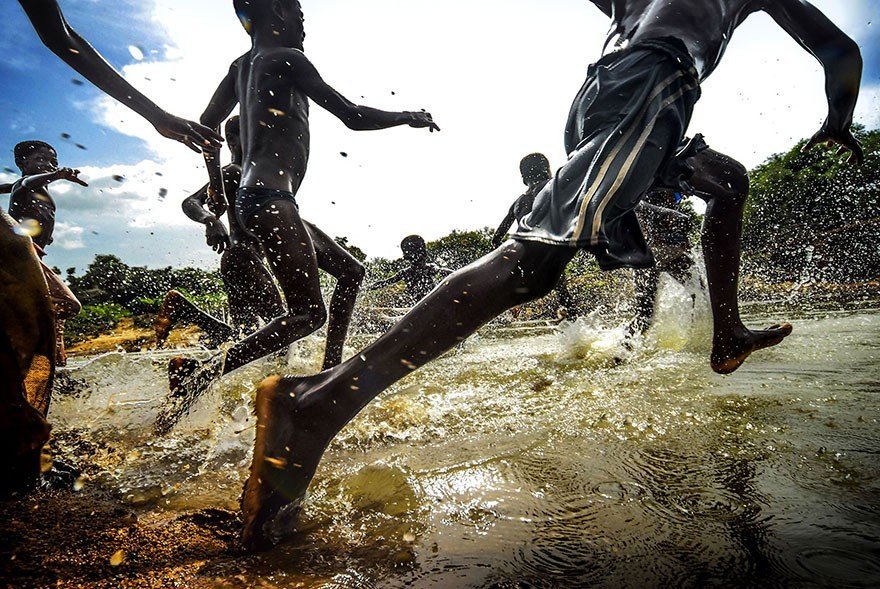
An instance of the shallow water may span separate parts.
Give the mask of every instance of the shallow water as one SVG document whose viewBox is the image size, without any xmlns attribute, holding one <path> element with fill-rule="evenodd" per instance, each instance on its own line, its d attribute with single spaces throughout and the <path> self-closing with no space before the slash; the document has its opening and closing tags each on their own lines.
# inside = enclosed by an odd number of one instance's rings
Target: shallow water
<svg viewBox="0 0 880 589">
<path fill-rule="evenodd" d="M 667 288 L 657 326 L 629 353 L 621 345 L 621 331 L 589 317 L 558 328 L 488 329 L 397 385 L 373 404 L 334 441 L 311 489 L 298 532 L 286 544 L 247 563 L 208 563 L 207 577 L 282 587 L 598 587 L 811 586 L 870 587 L 880 585 L 880 443 L 876 440 L 880 406 L 880 310 L 799 313 L 793 335 L 782 346 L 756 354 L 734 376 L 713 375 L 707 363 L 710 326 L 704 302 Z M 51 416 L 56 432 L 75 430 L 100 471 L 84 484 L 112 488 L 137 510 L 158 515 L 211 507 L 235 509 L 249 462 L 254 426 L 248 403 L 259 378 L 273 371 L 312 372 L 318 366 L 320 341 L 314 337 L 293 348 L 288 358 L 261 362 L 222 381 L 169 437 L 156 439 L 150 428 L 165 389 L 162 354 L 114 354 L 75 363 L 70 375 L 88 384 L 86 391 L 55 400 Z M 750 325 L 768 325 L 781 317 L 749 317 Z"/>
</svg>

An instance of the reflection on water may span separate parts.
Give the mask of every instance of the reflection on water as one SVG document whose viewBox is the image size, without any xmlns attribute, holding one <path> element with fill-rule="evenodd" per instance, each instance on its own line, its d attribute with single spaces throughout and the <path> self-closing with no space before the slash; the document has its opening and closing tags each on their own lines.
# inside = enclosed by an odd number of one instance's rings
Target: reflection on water
<svg viewBox="0 0 880 589">
<path fill-rule="evenodd" d="M 487 330 L 391 389 L 336 439 L 320 469 L 293 541 L 251 561 L 244 571 L 219 562 L 206 565 L 211 576 L 258 580 L 266 586 L 367 587 L 465 587 L 876 586 L 880 577 L 880 447 L 876 436 L 880 407 L 880 312 L 806 314 L 795 322 L 795 333 L 783 346 L 758 354 L 731 378 L 711 374 L 706 363 L 710 325 L 704 303 L 674 292 L 660 303 L 660 322 L 631 353 L 620 345 L 622 332 L 589 317 L 551 332 L 525 335 Z M 288 358 L 264 361 L 224 380 L 168 438 L 156 438 L 149 430 L 164 391 L 163 355 L 109 355 L 75 365 L 70 374 L 87 385 L 79 394 L 59 398 L 51 410 L 56 429 L 100 468 L 88 483 L 113 487 L 135 507 L 158 515 L 215 506 L 235 509 L 250 457 L 254 423 L 248 405 L 257 379 L 271 371 L 310 372 L 317 367 L 319 340 L 297 346 Z"/>
</svg>

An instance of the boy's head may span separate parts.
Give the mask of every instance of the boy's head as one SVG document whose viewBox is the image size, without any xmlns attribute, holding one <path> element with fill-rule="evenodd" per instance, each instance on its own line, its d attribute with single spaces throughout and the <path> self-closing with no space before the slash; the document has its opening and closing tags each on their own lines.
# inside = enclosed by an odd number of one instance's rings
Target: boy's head
<svg viewBox="0 0 880 589">
<path fill-rule="evenodd" d="M 529 185 L 548 180 L 552 177 L 549 160 L 543 154 L 537 153 L 533 153 L 523 158 L 520 163 L 520 169 L 524 184 Z"/>
<path fill-rule="evenodd" d="M 35 140 L 18 143 L 14 148 L 14 154 L 15 162 L 24 175 L 30 175 L 51 172 L 57 169 L 58 165 L 57 157 L 57 153 L 52 146 L 44 142 Z"/>
<path fill-rule="evenodd" d="M 227 145 L 234 154 L 241 151 L 240 126 L 240 118 L 236 115 L 227 120 L 224 128 L 224 132 Z"/>
<path fill-rule="evenodd" d="M 236 13 L 245 29 L 252 38 L 258 35 L 268 35 L 275 38 L 284 45 L 301 49 L 305 35 L 303 24 L 304 18 L 299 0 L 233 0 Z"/>
<path fill-rule="evenodd" d="M 424 262 L 427 258 L 427 253 L 426 242 L 421 236 L 415 235 L 410 235 L 403 239 L 400 245 L 404 258 L 411 263 L 415 263 Z"/>
</svg>

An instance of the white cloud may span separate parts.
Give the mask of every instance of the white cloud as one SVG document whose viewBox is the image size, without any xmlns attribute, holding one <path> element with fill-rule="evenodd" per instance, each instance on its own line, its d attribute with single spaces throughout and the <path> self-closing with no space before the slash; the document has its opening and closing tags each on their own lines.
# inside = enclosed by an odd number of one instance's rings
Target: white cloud
<svg viewBox="0 0 880 589">
<path fill-rule="evenodd" d="M 603 15 L 583 0 L 528 1 L 504 0 L 429 2 L 388 0 L 365 2 L 303 0 L 307 30 L 306 51 L 327 81 L 354 101 L 394 111 L 428 107 L 444 131 L 438 135 L 408 128 L 354 134 L 318 107 L 312 109 L 312 156 L 308 175 L 298 197 L 303 215 L 334 235 L 344 235 L 372 255 L 397 256 L 400 237 L 415 232 L 434 239 L 454 228 L 474 228 L 498 223 L 521 188 L 517 163 L 524 154 L 543 150 L 557 166 L 563 161 L 562 132 L 570 101 L 583 80 L 587 65 L 598 57 L 609 24 Z M 714 147 L 752 166 L 816 131 L 826 113 L 821 66 L 766 17 L 755 15 L 736 34 L 723 64 L 706 84 L 691 129 L 704 133 Z M 125 76 L 167 110 L 196 119 L 232 60 L 249 46 L 229 2 L 156 0 L 155 25 L 168 33 L 168 50 L 125 68 Z M 147 141 L 155 160 L 118 170 L 89 171 L 97 178 L 122 173 L 127 179 L 122 187 L 103 186 L 114 206 L 100 209 L 134 228 L 162 227 L 200 235 L 179 212 L 179 200 L 206 180 L 199 156 L 157 135 L 145 121 L 107 98 L 95 106 L 98 121 Z M 846 29 L 862 26 L 862 13 L 843 3 L 819 0 L 815 3 Z M 859 118 L 870 125 L 880 122 L 880 93 L 875 87 L 862 96 Z M 164 202 L 156 196 L 162 186 L 170 191 Z"/>
<path fill-rule="evenodd" d="M 84 228 L 76 226 L 66 223 L 60 222 L 56 224 L 53 236 L 54 240 L 53 245 L 61 248 L 65 250 L 85 249 L 86 245 L 83 241 Z"/>
</svg>

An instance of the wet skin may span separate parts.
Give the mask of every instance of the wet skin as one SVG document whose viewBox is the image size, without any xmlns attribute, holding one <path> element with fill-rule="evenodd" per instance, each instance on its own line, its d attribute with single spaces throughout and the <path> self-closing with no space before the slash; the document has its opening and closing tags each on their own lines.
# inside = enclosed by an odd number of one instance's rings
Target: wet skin
<svg viewBox="0 0 880 589">
<path fill-rule="evenodd" d="M 40 451 L 49 436 L 49 426 L 45 419 L 54 378 L 55 340 L 54 314 L 45 279 L 31 240 L 15 231 L 16 222 L 0 209 L 0 297 L 4 303 L 0 307 L 0 466 L 4 474 L 0 483 L 0 492 L 25 488 L 35 482 L 40 473 Z M 39 368 L 39 382 L 29 376 L 32 367 Z"/>
<path fill-rule="evenodd" d="M 56 0 L 19 0 L 21 6 L 44 44 L 63 61 L 107 94 L 136 112 L 150 122 L 161 135 L 178 141 L 196 151 L 206 147 L 219 147 L 221 139 L 214 131 L 197 123 L 185 120 L 165 112 L 123 79 L 90 44 L 77 33 L 66 21 Z"/>
<path fill-rule="evenodd" d="M 406 284 L 406 291 L 411 303 L 415 304 L 429 294 L 436 284 L 435 279 L 438 275 L 445 278 L 452 270 L 427 262 L 427 251 L 422 254 L 414 256 L 405 254 L 404 258 L 410 265 L 405 269 L 389 278 L 370 285 L 366 290 L 375 290 L 387 287 L 402 281 Z"/>
<path fill-rule="evenodd" d="M 263 549 L 273 542 L 265 527 L 282 505 L 301 502 L 326 446 L 338 431 L 378 394 L 404 376 L 443 353 L 506 309 L 549 293 L 576 250 L 537 243 L 510 241 L 476 262 L 454 273 L 372 345 L 334 369 L 306 378 L 272 377 L 260 385 L 257 401 L 258 425 L 254 459 L 243 499 L 245 525 L 242 539 L 247 549 Z M 861 150 L 849 130 L 860 81 L 861 61 L 857 46 L 814 7 L 798 0 L 598 0 L 593 2 L 613 19 L 615 33 L 629 42 L 669 36 L 681 39 L 692 53 L 703 80 L 714 70 L 735 28 L 752 12 L 764 11 L 823 63 L 830 114 L 813 141 L 831 140 L 852 151 L 854 159 L 860 159 Z M 726 355 L 719 356 L 716 369 L 728 370 L 728 361 L 742 357 L 741 350 L 752 351 L 768 341 L 733 327 Z M 717 243 L 722 263 L 735 276 L 740 250 L 717 242 L 740 218 L 733 220 L 707 224 L 706 238 Z M 713 199 L 710 205 L 714 215 L 738 205 Z M 715 276 L 716 285 L 735 289 L 735 278 Z M 729 309 L 723 308 L 716 325 L 733 320 Z"/>
<path fill-rule="evenodd" d="M 251 333 L 257 330 L 261 321 L 267 322 L 286 313 L 280 294 L 264 261 L 262 246 L 242 228 L 234 212 L 234 199 L 240 183 L 242 154 L 239 135 L 227 132 L 227 142 L 232 152 L 232 163 L 223 168 L 224 191 L 233 200 L 227 211 L 229 233 L 214 214 L 205 209 L 208 202 L 208 185 L 184 200 L 182 207 L 188 218 L 205 225 L 207 244 L 221 255 L 221 275 L 226 289 L 232 327 L 204 312 L 176 291 L 170 291 L 154 324 L 158 346 L 162 344 L 173 326 L 180 322 L 192 323 L 200 327 L 216 344 L 231 340 L 241 331 Z M 330 302 L 327 342 L 322 369 L 326 369 L 341 363 L 344 342 L 364 272 L 363 266 L 348 252 L 315 225 L 303 221 L 314 246 L 319 268 L 338 280 Z"/>
<path fill-rule="evenodd" d="M 323 81 L 315 68 L 302 52 L 303 20 L 298 2 L 273 3 L 271 14 L 258 15 L 247 23 L 253 44 L 251 50 L 234 62 L 215 93 L 201 120 L 206 126 L 215 127 L 240 103 L 243 158 L 241 187 L 282 190 L 296 195 L 306 170 L 309 152 L 309 100 L 328 110 L 353 130 L 375 130 L 404 125 L 439 130 L 427 112 L 388 112 L 353 104 Z M 287 302 L 287 311 L 229 350 L 223 370 L 224 374 L 286 346 L 318 329 L 327 318 L 318 280 L 319 257 L 313 236 L 300 217 L 298 207 L 286 200 L 276 200 L 243 222 L 260 243 Z M 219 163 L 209 155 L 209 195 L 216 211 L 226 206 Z M 346 298 L 331 306 L 331 313 L 348 314 Z M 344 333 L 336 333 L 332 337 L 344 339 Z"/>
<path fill-rule="evenodd" d="M 72 182 L 84 186 L 89 186 L 79 176 L 79 170 L 58 167 L 57 156 L 54 149 L 39 146 L 34 148 L 17 162 L 22 172 L 22 178 L 15 183 L 11 189 L 9 212 L 20 224 L 37 222 L 39 228 L 32 238 L 40 256 L 46 255 L 44 249 L 52 243 L 55 223 L 55 203 L 47 189 L 51 183 L 61 180 Z M 58 366 L 66 366 L 67 358 L 63 339 L 65 321 L 79 314 L 81 310 L 81 304 L 63 281 L 47 266 L 40 262 L 49 291 L 49 295 L 55 311 L 56 353 L 55 361 Z"/>
</svg>

